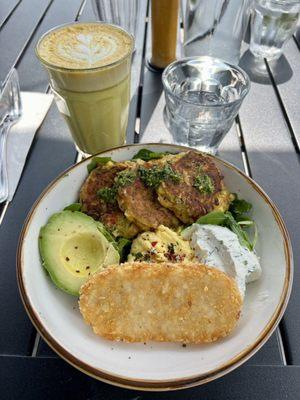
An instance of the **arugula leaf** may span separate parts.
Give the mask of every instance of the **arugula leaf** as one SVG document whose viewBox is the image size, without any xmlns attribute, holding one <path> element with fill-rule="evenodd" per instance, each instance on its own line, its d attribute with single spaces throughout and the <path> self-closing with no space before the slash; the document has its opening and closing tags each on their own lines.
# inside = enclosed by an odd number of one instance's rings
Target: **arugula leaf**
<svg viewBox="0 0 300 400">
<path fill-rule="evenodd" d="M 255 223 L 252 218 L 249 217 L 245 215 L 234 215 L 235 220 L 236 220 L 239 225 L 247 227 L 254 226 L 255 224 Z"/>
<path fill-rule="evenodd" d="M 110 161 L 114 161 L 110 158 L 112 157 L 93 157 L 91 161 L 87 166 L 88 173 L 89 173 L 94 169 L 100 164 L 105 164 Z"/>
<path fill-rule="evenodd" d="M 252 204 L 243 199 L 238 199 L 237 195 L 235 195 L 235 199 L 231 202 L 229 209 L 230 212 L 234 215 L 241 215 L 249 212 L 252 208 Z"/>
<path fill-rule="evenodd" d="M 106 228 L 102 223 L 98 221 L 97 223 L 98 229 L 103 235 L 114 247 L 119 253 L 120 255 L 120 261 L 122 262 L 126 261 L 128 255 L 130 251 L 132 241 L 122 237 L 120 237 L 116 239 Z"/>
<path fill-rule="evenodd" d="M 134 155 L 132 159 L 140 159 L 146 161 L 152 160 L 155 159 L 159 159 L 170 153 L 168 152 L 154 152 L 150 150 L 146 149 L 140 149 L 137 154 Z"/>
<path fill-rule="evenodd" d="M 246 222 L 255 222 L 252 220 L 253 219 L 245 215 L 236 215 L 234 216 L 236 221 L 239 222 L 243 223 Z"/>
<path fill-rule="evenodd" d="M 247 233 L 242 227 L 240 223 L 236 221 L 234 217 L 231 212 L 227 211 L 228 212 L 213 211 L 199 218 L 195 223 L 202 224 L 206 224 L 217 225 L 221 226 L 226 227 L 236 234 L 238 238 L 241 245 L 247 248 L 252 252 L 254 248 L 255 242 L 251 243 L 251 242 Z M 257 235 L 256 233 L 255 240 L 256 240 Z M 255 222 L 251 221 L 253 224 Z"/>
<path fill-rule="evenodd" d="M 251 251 L 253 251 L 253 245 L 250 240 L 248 235 L 237 222 L 234 218 L 231 212 L 226 212 L 227 220 L 226 218 L 225 226 L 229 228 L 230 230 L 236 234 L 239 240 L 240 244 L 244 247 L 248 248 Z"/>
<path fill-rule="evenodd" d="M 74 203 L 72 204 L 71 204 L 67 206 L 62 210 L 66 211 L 64 210 L 77 211 L 81 211 L 81 203 Z"/>
<path fill-rule="evenodd" d="M 200 224 L 204 224 L 219 225 L 224 226 L 225 223 L 227 219 L 227 217 L 225 213 L 220 211 L 213 211 L 199 218 L 196 222 L 196 223 Z"/>
<path fill-rule="evenodd" d="M 117 244 L 114 237 L 112 235 L 105 227 L 102 223 L 98 221 L 97 223 L 97 227 L 98 229 L 109 242 L 111 242 L 116 249 L 117 251 L 118 249 Z"/>
<path fill-rule="evenodd" d="M 125 262 L 130 251 L 132 241 L 122 237 L 121 237 L 117 239 L 117 248 L 119 252 L 121 262 Z"/>
</svg>

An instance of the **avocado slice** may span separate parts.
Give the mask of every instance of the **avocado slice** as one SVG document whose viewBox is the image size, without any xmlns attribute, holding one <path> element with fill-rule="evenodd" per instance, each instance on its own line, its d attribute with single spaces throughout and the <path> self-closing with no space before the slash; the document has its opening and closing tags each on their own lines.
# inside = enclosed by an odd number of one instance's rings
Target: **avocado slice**
<svg viewBox="0 0 300 400">
<path fill-rule="evenodd" d="M 112 264 L 118 264 L 120 259 L 119 253 L 112 244 L 108 241 L 99 228 L 97 221 L 81 212 L 65 210 L 52 215 L 45 226 L 40 229 L 39 242 L 39 249 L 43 265 L 49 274 L 52 280 L 57 287 L 74 296 L 78 296 L 81 285 L 94 273 Z"/>
</svg>

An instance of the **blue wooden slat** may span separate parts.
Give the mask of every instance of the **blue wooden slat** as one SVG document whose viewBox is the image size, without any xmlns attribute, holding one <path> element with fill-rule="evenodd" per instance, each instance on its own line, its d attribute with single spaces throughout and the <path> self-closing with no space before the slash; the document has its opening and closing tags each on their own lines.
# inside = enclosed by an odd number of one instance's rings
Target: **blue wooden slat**
<svg viewBox="0 0 300 400">
<path fill-rule="evenodd" d="M 0 71 L 0 82 L 3 82 L 10 69 L 17 61 L 34 31 L 37 25 L 42 18 L 52 0 L 23 0 L 1 30 L 0 35 L 0 52 L 1 56 Z"/>
</svg>

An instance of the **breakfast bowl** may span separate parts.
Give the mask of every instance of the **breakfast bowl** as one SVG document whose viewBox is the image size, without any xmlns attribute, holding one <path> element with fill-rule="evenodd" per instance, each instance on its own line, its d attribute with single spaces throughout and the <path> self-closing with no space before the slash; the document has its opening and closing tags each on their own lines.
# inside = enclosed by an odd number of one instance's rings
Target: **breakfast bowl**
<svg viewBox="0 0 300 400">
<path fill-rule="evenodd" d="M 256 249 L 262 268 L 262 274 L 260 279 L 247 285 L 241 317 L 236 328 L 231 334 L 216 342 L 204 344 L 189 344 L 160 342 L 130 343 L 119 341 L 110 341 L 96 336 L 82 318 L 78 308 L 78 299 L 59 290 L 55 287 L 42 267 L 38 244 L 40 228 L 46 224 L 50 216 L 78 200 L 79 190 L 87 176 L 87 166 L 91 160 L 87 159 L 71 167 L 55 179 L 44 191 L 36 201 L 28 215 L 21 233 L 17 255 L 17 276 L 20 293 L 26 310 L 32 322 L 43 338 L 54 351 L 69 363 L 88 375 L 111 384 L 132 389 L 157 391 L 182 389 L 206 383 L 224 375 L 241 365 L 256 353 L 267 341 L 279 323 L 287 304 L 292 286 L 293 264 L 291 245 L 286 227 L 275 205 L 257 184 L 234 166 L 216 157 L 212 157 L 224 176 L 224 183 L 229 190 L 252 204 L 252 217 L 256 222 L 259 234 Z M 105 151 L 97 156 L 110 157 L 115 161 L 130 160 L 140 149 L 147 149 L 152 151 L 177 153 L 191 150 L 182 146 L 162 144 L 141 144 L 124 146 Z"/>
</svg>

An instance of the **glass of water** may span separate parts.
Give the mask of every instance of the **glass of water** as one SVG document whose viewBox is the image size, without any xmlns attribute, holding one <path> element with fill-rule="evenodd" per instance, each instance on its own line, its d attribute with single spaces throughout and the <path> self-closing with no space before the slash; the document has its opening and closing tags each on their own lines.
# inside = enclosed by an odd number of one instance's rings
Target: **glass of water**
<svg viewBox="0 0 300 400">
<path fill-rule="evenodd" d="M 281 56 L 283 44 L 292 36 L 296 29 L 300 10 L 300 0 L 255 0 L 253 7 L 251 22 L 251 35 L 250 50 L 256 57 L 265 58 L 269 60 L 273 60 L 277 59 Z"/>
<path fill-rule="evenodd" d="M 166 104 L 164 111 L 164 118 L 166 125 L 170 131 L 176 144 L 191 146 L 199 150 L 215 154 L 219 145 L 231 126 L 244 98 L 250 89 L 250 81 L 246 73 L 240 68 L 217 58 L 205 56 L 193 58 L 186 58 L 170 64 L 163 73 L 163 82 Z"/>
<path fill-rule="evenodd" d="M 186 9 L 184 23 L 184 53 L 186 57 L 207 55 L 220 58 L 234 64 L 239 64 L 241 45 L 249 20 L 252 0 L 186 0 Z"/>
<path fill-rule="evenodd" d="M 141 9 L 140 4 L 140 0 L 92 0 L 92 4 L 95 16 L 99 20 L 120 26 L 135 37 L 136 36 L 137 22 L 142 18 L 140 14 Z"/>
</svg>

